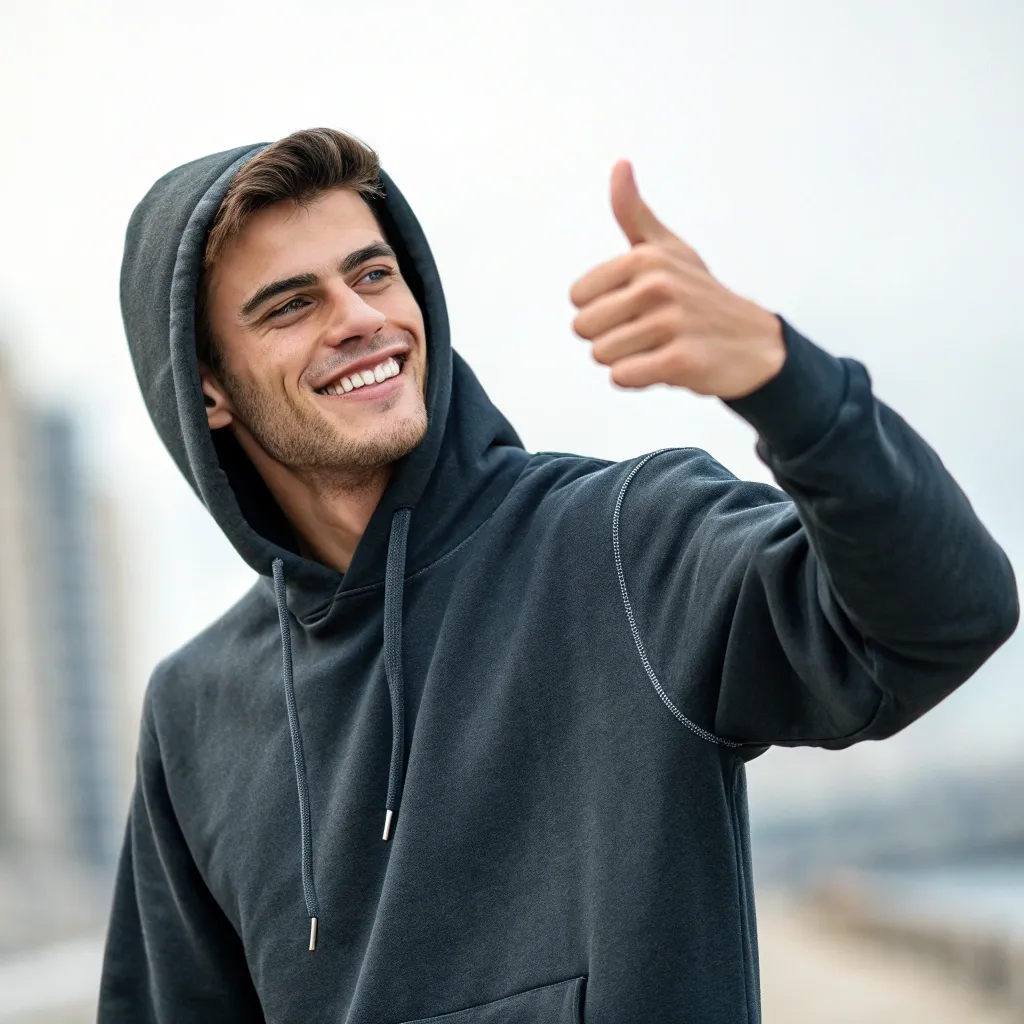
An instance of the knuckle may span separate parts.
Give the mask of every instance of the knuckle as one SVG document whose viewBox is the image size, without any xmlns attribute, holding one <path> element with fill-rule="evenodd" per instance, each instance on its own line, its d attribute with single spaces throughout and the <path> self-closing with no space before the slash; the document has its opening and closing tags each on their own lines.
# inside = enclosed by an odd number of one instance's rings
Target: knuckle
<svg viewBox="0 0 1024 1024">
<path fill-rule="evenodd" d="M 668 266 L 669 261 L 667 255 L 662 247 L 654 243 L 642 242 L 633 247 L 630 255 L 638 270 L 654 270 Z"/>
<path fill-rule="evenodd" d="M 580 337 L 590 339 L 590 321 L 585 314 L 581 314 L 573 319 L 573 329 Z"/>
<path fill-rule="evenodd" d="M 617 366 L 612 368 L 611 378 L 614 383 L 622 387 L 633 387 L 637 385 L 637 377 L 636 370 L 628 367 Z"/>
<path fill-rule="evenodd" d="M 679 335 L 684 331 L 685 321 L 683 310 L 676 304 L 671 304 L 660 309 L 655 316 L 655 329 L 661 337 L 674 337 Z"/>
<path fill-rule="evenodd" d="M 700 362 L 698 354 L 688 345 L 677 343 L 671 347 L 667 354 L 670 367 L 672 371 L 678 374 L 693 375 L 700 372 Z"/>
<path fill-rule="evenodd" d="M 641 294 L 646 298 L 659 302 L 670 301 L 676 294 L 676 281 L 673 275 L 668 271 L 658 269 L 645 276 L 640 287 Z"/>
</svg>

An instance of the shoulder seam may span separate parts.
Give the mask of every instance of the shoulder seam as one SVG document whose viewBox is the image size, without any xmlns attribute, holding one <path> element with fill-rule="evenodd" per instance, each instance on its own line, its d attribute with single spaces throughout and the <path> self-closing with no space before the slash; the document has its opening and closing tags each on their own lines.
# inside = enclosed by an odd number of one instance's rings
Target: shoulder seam
<svg viewBox="0 0 1024 1024">
<path fill-rule="evenodd" d="M 621 595 L 631 634 L 646 674 L 663 703 L 675 718 L 699 737 L 707 742 L 731 748 L 739 748 L 742 744 L 719 737 L 698 725 L 682 713 L 673 703 L 661 684 L 647 655 L 635 617 L 626 584 L 620 544 L 620 527 L 621 509 L 626 492 L 633 479 L 648 461 L 658 455 L 676 449 L 664 448 L 645 455 L 628 474 L 619 491 L 614 508 L 612 520 L 612 540 L 615 566 Z"/>
</svg>

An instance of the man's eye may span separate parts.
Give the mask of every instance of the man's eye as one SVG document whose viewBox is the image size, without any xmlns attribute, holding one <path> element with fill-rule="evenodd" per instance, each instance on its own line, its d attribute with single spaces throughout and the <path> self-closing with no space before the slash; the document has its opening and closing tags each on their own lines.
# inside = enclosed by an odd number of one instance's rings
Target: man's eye
<svg viewBox="0 0 1024 1024">
<path fill-rule="evenodd" d="M 308 305 L 308 301 L 299 297 L 295 297 L 280 307 L 269 314 L 267 318 L 274 318 L 296 310 Z"/>
<path fill-rule="evenodd" d="M 372 284 L 379 283 L 386 278 L 393 277 L 393 271 L 388 268 L 377 268 L 366 273 L 361 280 Z M 372 275 L 382 275 L 377 278 Z"/>
</svg>

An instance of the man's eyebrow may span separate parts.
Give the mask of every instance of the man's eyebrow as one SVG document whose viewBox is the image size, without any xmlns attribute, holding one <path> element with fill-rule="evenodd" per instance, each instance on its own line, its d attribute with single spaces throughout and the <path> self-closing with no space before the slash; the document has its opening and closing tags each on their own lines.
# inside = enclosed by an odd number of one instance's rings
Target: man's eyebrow
<svg viewBox="0 0 1024 1024">
<path fill-rule="evenodd" d="M 320 278 L 314 273 L 308 272 L 285 279 L 275 281 L 263 286 L 243 304 L 238 313 L 239 319 L 244 320 L 249 318 L 258 308 L 271 299 L 285 292 L 298 288 L 311 287 L 320 283 Z M 344 258 L 339 267 L 341 274 L 347 275 L 369 260 L 377 258 L 391 258 L 397 262 L 397 255 L 391 247 L 382 241 L 374 241 L 354 251 Z"/>
<path fill-rule="evenodd" d="M 369 260 L 379 258 L 391 258 L 397 262 L 397 255 L 389 245 L 382 241 L 374 241 L 363 247 L 354 251 L 344 258 L 340 266 L 340 270 L 343 275 L 347 275 Z"/>
<path fill-rule="evenodd" d="M 263 286 L 243 304 L 239 311 L 238 316 L 240 320 L 248 319 L 257 309 L 270 299 L 278 295 L 296 288 L 311 287 L 319 283 L 321 279 L 311 271 L 285 279 L 275 281 Z"/>
</svg>

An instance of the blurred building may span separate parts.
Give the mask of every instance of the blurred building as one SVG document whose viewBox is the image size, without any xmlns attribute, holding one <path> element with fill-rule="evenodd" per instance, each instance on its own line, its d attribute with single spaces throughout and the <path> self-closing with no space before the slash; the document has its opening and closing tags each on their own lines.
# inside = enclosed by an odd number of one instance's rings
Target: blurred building
<svg viewBox="0 0 1024 1024">
<path fill-rule="evenodd" d="M 89 485 L 73 422 L 65 412 L 34 409 L 19 393 L 0 364 L 0 945 L 23 944 L 38 929 L 40 939 L 93 924 L 103 911 L 123 829 L 130 768 L 125 759 L 125 698 L 115 588 L 119 567 L 109 509 L 98 502 Z"/>
<path fill-rule="evenodd" d="M 43 812 L 45 794 L 55 790 L 50 764 L 45 755 L 44 717 L 41 709 L 46 697 L 41 686 L 36 644 L 32 641 L 29 606 L 25 597 L 30 576 L 29 551 L 26 541 L 29 519 L 22 471 L 21 428 L 18 405 L 9 377 L 0 365 L 0 700 L 0 765 L 0 849 L 22 844 L 49 845 L 55 840 L 57 819 Z"/>
</svg>

